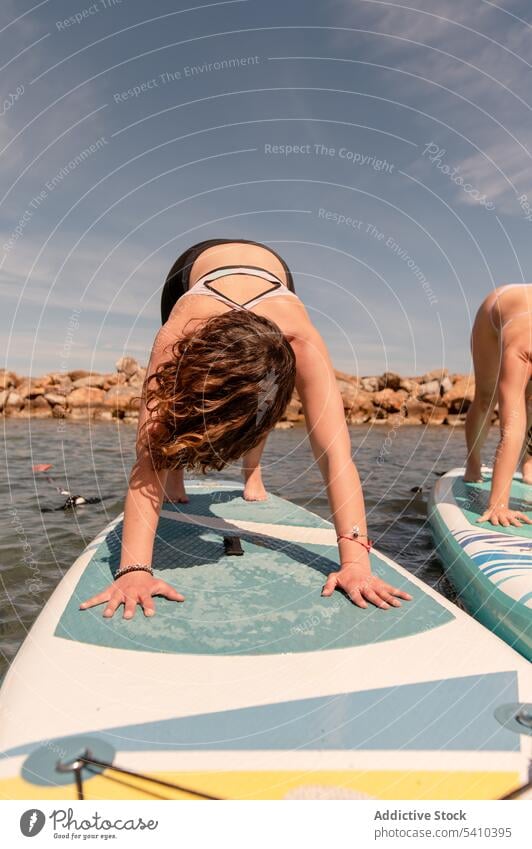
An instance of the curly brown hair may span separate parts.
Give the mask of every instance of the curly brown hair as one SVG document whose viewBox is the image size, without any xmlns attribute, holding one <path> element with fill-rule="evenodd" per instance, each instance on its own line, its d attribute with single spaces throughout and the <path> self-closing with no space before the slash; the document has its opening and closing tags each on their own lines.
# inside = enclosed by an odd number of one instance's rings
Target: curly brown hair
<svg viewBox="0 0 532 849">
<path fill-rule="evenodd" d="M 148 438 L 149 450 L 154 467 L 158 469 L 220 470 L 256 446 L 281 418 L 291 398 L 295 384 L 295 355 L 287 339 L 273 321 L 249 311 L 230 310 L 226 313 L 212 317 L 191 332 L 185 334 L 173 344 L 171 359 L 161 364 L 146 380 L 146 406 L 149 412 L 149 422 L 156 424 Z"/>
</svg>

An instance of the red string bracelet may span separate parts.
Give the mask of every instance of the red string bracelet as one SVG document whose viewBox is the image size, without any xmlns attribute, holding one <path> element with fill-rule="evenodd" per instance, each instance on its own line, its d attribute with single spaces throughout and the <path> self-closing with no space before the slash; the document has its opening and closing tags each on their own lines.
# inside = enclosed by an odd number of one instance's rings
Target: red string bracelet
<svg viewBox="0 0 532 849">
<path fill-rule="evenodd" d="M 366 543 L 356 537 L 352 536 L 344 535 L 337 535 L 337 543 L 340 539 L 344 539 L 356 542 L 361 545 L 369 552 L 373 546 L 373 541 L 368 538 L 368 542 Z"/>
<path fill-rule="evenodd" d="M 342 539 L 344 539 L 357 542 L 365 548 L 369 552 L 373 545 L 373 540 L 366 535 L 359 533 L 359 525 L 354 525 L 350 534 L 349 535 L 343 534 L 337 535 L 337 543 Z M 365 536 L 367 540 L 367 544 L 363 542 L 358 538 L 361 536 Z"/>
</svg>

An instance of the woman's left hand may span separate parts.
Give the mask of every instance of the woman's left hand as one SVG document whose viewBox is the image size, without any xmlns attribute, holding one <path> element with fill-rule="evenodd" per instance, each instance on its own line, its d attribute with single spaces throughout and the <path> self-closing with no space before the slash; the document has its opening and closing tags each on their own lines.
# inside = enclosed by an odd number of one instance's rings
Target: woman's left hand
<svg viewBox="0 0 532 849">
<path fill-rule="evenodd" d="M 357 607 L 367 608 L 367 601 L 382 609 L 388 609 L 392 606 L 397 607 L 401 606 L 399 599 L 411 600 L 412 596 L 408 593 L 390 585 L 380 578 L 357 567 L 345 567 L 336 572 L 330 573 L 322 591 L 322 596 L 331 596 L 335 589 L 343 590 Z"/>
</svg>

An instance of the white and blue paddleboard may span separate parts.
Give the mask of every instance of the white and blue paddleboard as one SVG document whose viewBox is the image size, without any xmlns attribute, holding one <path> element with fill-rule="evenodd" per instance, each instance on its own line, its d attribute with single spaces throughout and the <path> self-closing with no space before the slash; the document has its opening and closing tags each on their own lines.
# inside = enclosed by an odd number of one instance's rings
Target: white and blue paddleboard
<svg viewBox="0 0 532 849">
<path fill-rule="evenodd" d="M 436 482 L 431 497 L 429 515 L 436 547 L 448 577 L 470 613 L 528 659 L 532 661 L 532 525 L 502 527 L 476 521 L 487 508 L 491 484 L 491 470 L 484 470 L 484 480 L 480 483 L 464 483 L 464 468 L 456 468 L 444 475 Z M 523 483 L 521 474 L 516 474 L 512 485 L 510 506 L 532 517 L 532 487 Z"/>
<path fill-rule="evenodd" d="M 157 616 L 103 619 L 101 607 L 80 612 L 79 604 L 108 584 L 120 558 L 122 516 L 118 516 L 86 549 L 63 578 L 25 640 L 0 690 L 0 797 L 7 799 L 76 799 L 73 771 L 59 771 L 82 756 L 100 765 L 81 765 L 82 790 L 87 799 L 212 797 L 228 799 L 368 798 L 387 799 L 496 799 L 527 783 L 532 744 L 523 705 L 532 701 L 531 669 L 523 658 L 461 610 L 384 555 L 372 552 L 374 573 L 412 593 L 413 600 L 396 609 L 358 608 L 339 592 L 327 599 L 320 595 L 327 574 L 338 566 L 334 526 L 311 512 L 270 494 L 265 503 L 246 503 L 238 483 L 188 482 L 189 504 L 163 503 L 154 553 L 155 572 L 187 596 L 183 605 L 157 598 Z M 239 536 L 244 556 L 226 556 L 223 537 Z"/>
</svg>

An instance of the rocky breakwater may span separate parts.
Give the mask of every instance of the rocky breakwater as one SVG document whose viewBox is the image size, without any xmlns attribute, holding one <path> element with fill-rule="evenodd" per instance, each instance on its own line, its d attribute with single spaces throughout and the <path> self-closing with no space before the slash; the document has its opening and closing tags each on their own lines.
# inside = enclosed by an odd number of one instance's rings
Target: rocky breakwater
<svg viewBox="0 0 532 849">
<path fill-rule="evenodd" d="M 126 356 L 117 361 L 115 372 L 99 373 L 82 370 L 66 372 L 52 372 L 39 377 L 22 377 L 11 371 L 0 370 L 0 414 L 10 417 L 25 418 L 54 417 L 64 419 L 122 420 L 135 422 L 138 417 L 139 398 L 147 370 L 133 358 Z M 460 374 L 451 374 L 445 369 L 437 369 L 418 377 L 405 377 L 389 372 L 379 376 L 357 377 L 337 371 L 336 378 L 343 401 L 346 418 L 349 424 L 386 423 L 390 426 L 399 426 L 403 424 L 424 425 L 453 425 L 462 423 L 474 394 L 474 382 L 471 376 Z M 290 427 L 305 420 L 299 396 L 295 392 L 279 427 Z"/>
<path fill-rule="evenodd" d="M 50 416 L 58 418 L 79 419 L 91 418 L 105 420 L 119 419 L 134 420 L 138 418 L 139 398 L 146 372 L 133 357 L 122 357 L 116 364 L 116 371 L 111 373 L 99 373 L 82 370 L 75 370 L 68 372 L 52 372 L 39 377 L 21 377 L 10 371 L 0 371 L 0 411 L 4 416 L 41 418 Z"/>
<path fill-rule="evenodd" d="M 396 427 L 402 425 L 455 425 L 464 423 L 467 411 L 474 396 L 474 378 L 470 375 L 452 374 L 446 369 L 436 369 L 421 376 L 405 377 L 395 373 L 387 372 L 379 376 L 358 377 L 336 371 L 336 378 L 343 401 L 346 419 L 349 424 L 385 423 L 389 426 Z M 288 408 L 286 417 L 289 422 L 303 421 L 303 416 L 300 401 L 295 393 Z"/>
</svg>

